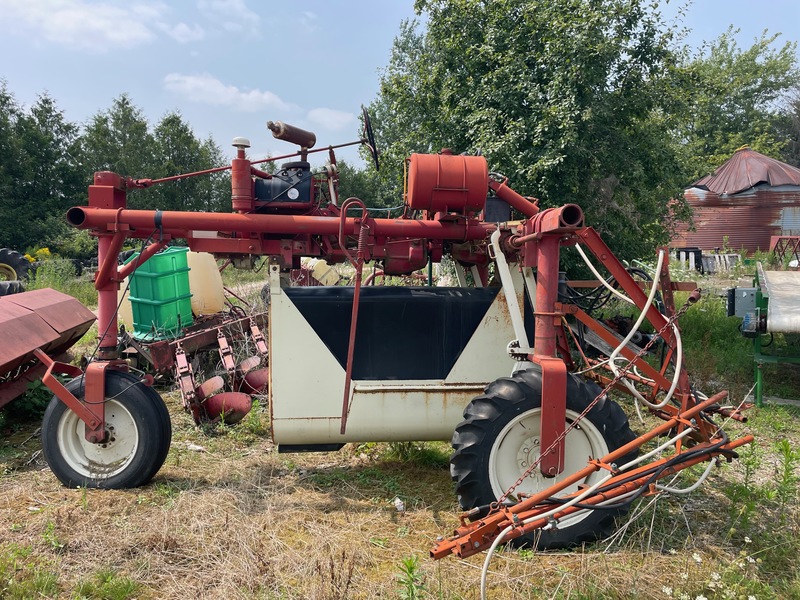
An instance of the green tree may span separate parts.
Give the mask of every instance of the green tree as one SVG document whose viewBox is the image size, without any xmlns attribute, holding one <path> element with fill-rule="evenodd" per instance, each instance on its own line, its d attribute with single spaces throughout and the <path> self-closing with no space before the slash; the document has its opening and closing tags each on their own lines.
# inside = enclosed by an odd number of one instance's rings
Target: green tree
<svg viewBox="0 0 800 600">
<path fill-rule="evenodd" d="M 221 150 L 210 138 L 204 142 L 196 138 L 192 130 L 179 113 L 173 112 L 164 116 L 154 129 L 153 134 L 155 145 L 154 157 L 156 165 L 151 178 L 168 177 L 184 173 L 200 171 L 222 166 L 224 162 Z M 155 186 L 152 195 L 148 200 L 152 206 L 163 210 L 230 211 L 230 182 L 228 174 L 215 174 L 188 178 Z"/>
<path fill-rule="evenodd" d="M 740 147 L 746 145 L 761 153 L 781 159 L 786 151 L 787 133 L 785 129 L 786 117 L 781 110 L 781 103 L 800 80 L 797 64 L 797 44 L 789 42 L 777 47 L 778 34 L 770 35 L 763 33 L 750 48 L 741 49 L 734 38 L 738 31 L 731 27 L 717 39 L 701 48 L 693 55 L 686 49 L 684 53 L 681 93 L 686 105 L 687 120 L 679 135 L 685 142 L 688 161 L 691 169 L 687 182 L 708 174 L 725 161 Z"/>
<path fill-rule="evenodd" d="M 427 17 L 427 29 L 421 33 L 412 22 L 404 24 L 382 78 L 379 96 L 370 106 L 387 164 L 410 151 L 433 151 L 446 146 L 457 152 L 482 150 L 493 170 L 503 173 L 520 193 L 541 197 L 544 207 L 574 202 L 585 208 L 588 222 L 613 239 L 614 248 L 626 258 L 644 254 L 668 238 L 663 224 L 671 198 L 679 197 L 684 177 L 680 153 L 669 141 L 676 126 L 671 105 L 676 62 L 673 35 L 654 8 L 637 0 L 495 0 L 417 0 L 416 9 Z M 383 176 L 386 183 L 403 180 L 398 167 Z"/>
<path fill-rule="evenodd" d="M 367 206 L 372 207 L 391 208 L 385 204 L 381 191 L 381 184 L 375 173 L 374 168 L 370 166 L 359 168 L 341 159 L 337 164 L 339 172 L 339 204 L 350 197 L 356 197 L 362 200 Z M 384 210 L 373 213 L 378 216 L 387 216 Z M 394 201 L 396 205 L 403 203 L 399 195 Z"/>
<path fill-rule="evenodd" d="M 0 208 L 4 217 L 0 230 L 0 244 L 20 249 L 56 245 L 67 228 L 63 216 L 69 207 L 79 203 L 84 188 L 78 141 L 79 129 L 76 124 L 67 121 L 50 95 L 42 94 L 28 111 L 21 110 L 4 86 L 0 94 L 0 142 L 3 146 L 3 165 L 0 171 Z"/>
<path fill-rule="evenodd" d="M 87 124 L 82 140 L 82 145 L 87 183 L 91 183 L 93 173 L 100 171 L 111 171 L 126 177 L 141 178 L 151 177 L 155 169 L 155 141 L 149 130 L 149 123 L 139 108 L 134 105 L 127 94 L 123 94 L 114 100 L 111 107 L 107 110 L 96 113 Z M 148 206 L 152 194 L 146 190 L 129 195 L 129 207 L 134 208 Z"/>
<path fill-rule="evenodd" d="M 800 167 L 800 84 L 798 84 L 787 103 L 786 107 L 782 112 L 781 118 L 778 128 L 779 135 L 786 140 L 786 145 L 783 152 L 782 159 L 789 164 L 796 167 Z"/>
<path fill-rule="evenodd" d="M 0 214 L 4 215 L 0 223 L 0 247 L 17 246 L 15 213 L 18 203 L 16 187 L 22 176 L 20 156 L 20 150 L 15 134 L 16 123 L 21 111 L 12 94 L 8 89 L 5 81 L 0 81 Z"/>
</svg>

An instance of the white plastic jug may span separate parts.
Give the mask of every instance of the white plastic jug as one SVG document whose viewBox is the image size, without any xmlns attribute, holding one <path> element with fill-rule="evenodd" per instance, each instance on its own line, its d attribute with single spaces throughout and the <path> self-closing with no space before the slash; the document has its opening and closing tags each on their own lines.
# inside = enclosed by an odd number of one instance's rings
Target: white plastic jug
<svg viewBox="0 0 800 600">
<path fill-rule="evenodd" d="M 197 316 L 218 313 L 224 309 L 225 301 L 222 279 L 215 259 L 212 254 L 204 252 L 188 252 L 189 279 L 189 286 L 192 294 L 191 301 L 192 313 Z"/>
</svg>

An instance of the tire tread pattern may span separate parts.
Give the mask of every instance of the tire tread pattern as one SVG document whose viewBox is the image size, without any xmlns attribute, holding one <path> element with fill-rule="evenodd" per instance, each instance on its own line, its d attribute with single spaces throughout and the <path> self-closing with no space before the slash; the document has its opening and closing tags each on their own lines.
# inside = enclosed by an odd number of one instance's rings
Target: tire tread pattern
<svg viewBox="0 0 800 600">
<path fill-rule="evenodd" d="M 505 425 L 519 414 L 540 406 L 542 383 L 540 367 L 533 368 L 518 372 L 511 377 L 499 379 L 487 386 L 483 395 L 476 397 L 464 410 L 464 420 L 456 427 L 452 440 L 454 452 L 451 458 L 451 473 L 462 509 L 467 510 L 480 506 L 485 506 L 496 500 L 488 477 L 490 452 L 496 437 Z M 539 532 L 514 540 L 515 545 L 534 545 L 541 549 L 565 548 L 595 541 L 613 532 L 616 518 L 622 511 L 597 510 L 579 522 L 564 528 Z M 633 440 L 636 436 L 630 428 L 627 416 L 618 404 L 603 397 L 589 412 L 586 417 L 601 432 L 610 452 Z M 568 373 L 567 390 L 567 409 L 581 413 L 602 390 L 596 384 Z M 638 454 L 634 451 L 622 459 L 621 463 L 629 461 Z"/>
</svg>

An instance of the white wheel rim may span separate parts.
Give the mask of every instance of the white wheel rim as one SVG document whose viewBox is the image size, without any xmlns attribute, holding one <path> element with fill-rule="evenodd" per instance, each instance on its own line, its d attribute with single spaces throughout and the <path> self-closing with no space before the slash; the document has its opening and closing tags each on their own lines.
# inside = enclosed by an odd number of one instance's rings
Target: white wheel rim
<svg viewBox="0 0 800 600">
<path fill-rule="evenodd" d="M 124 471 L 135 457 L 139 444 L 139 435 L 137 426 L 131 414 L 121 403 L 112 399 L 105 403 L 105 414 L 106 428 L 109 433 L 108 442 L 101 444 L 90 443 L 85 437 L 85 425 L 74 412 L 68 409 L 64 412 L 58 426 L 58 445 L 61 455 L 69 467 L 82 476 L 91 479 L 107 479 Z"/>
<path fill-rule="evenodd" d="M 500 497 L 529 467 L 540 456 L 540 419 L 541 409 L 537 408 L 518 415 L 503 428 L 491 450 L 489 458 L 489 480 L 495 497 Z M 600 458 L 608 454 L 608 447 L 600 431 L 585 417 L 580 423 L 567 434 L 564 445 L 565 449 L 564 470 L 555 478 L 545 478 L 537 467 L 515 490 L 514 495 L 521 492 L 528 495 L 536 494 L 558 483 L 586 466 L 590 458 Z M 595 472 L 561 491 L 557 496 L 565 496 L 578 490 L 579 486 L 591 485 L 603 477 L 603 473 Z M 587 517 L 589 513 L 580 513 L 563 519 L 558 523 L 562 527 L 572 526 Z M 580 414 L 570 410 L 566 410 L 567 425 L 575 421 Z"/>
</svg>

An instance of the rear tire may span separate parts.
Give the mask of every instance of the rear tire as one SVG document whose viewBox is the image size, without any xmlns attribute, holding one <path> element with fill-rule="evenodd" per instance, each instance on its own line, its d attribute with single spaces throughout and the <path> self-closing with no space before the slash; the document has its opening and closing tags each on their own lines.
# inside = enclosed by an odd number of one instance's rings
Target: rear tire
<svg viewBox="0 0 800 600">
<path fill-rule="evenodd" d="M 483 395 L 476 398 L 465 409 L 463 422 L 458 425 L 452 439 L 451 475 L 455 481 L 460 504 L 464 510 L 488 506 L 505 492 L 539 456 L 539 450 L 542 378 L 540 367 L 535 367 L 491 383 Z M 627 417 L 617 403 L 603 397 L 567 436 L 565 443 L 565 469 L 557 478 L 544 478 L 537 468 L 516 490 L 530 495 L 539 492 L 586 466 L 588 458 L 599 458 L 636 438 L 630 428 Z M 619 510 L 595 510 L 561 520 L 557 528 L 533 533 L 514 540 L 515 545 L 531 545 L 541 549 L 567 548 L 606 537 L 614 530 L 616 517 L 626 511 Z M 602 390 L 595 384 L 568 373 L 567 380 L 567 425 L 573 422 Z M 590 485 L 604 476 L 605 470 L 593 474 L 580 483 Z M 637 452 L 633 451 L 618 461 L 622 465 L 636 457 Z M 560 492 L 566 495 L 579 489 L 576 484 Z"/>
<path fill-rule="evenodd" d="M 21 280 L 27 278 L 30 262 L 20 252 L 7 248 L 2 248 L 0 251 L 0 278 L 8 280 Z"/>
<path fill-rule="evenodd" d="M 41 434 L 44 455 L 53 473 L 66 487 L 79 487 L 121 489 L 141 486 L 149 482 L 162 466 L 169 450 L 171 438 L 171 425 L 168 412 L 161 397 L 151 388 L 142 384 L 140 379 L 131 374 L 117 371 L 107 371 L 105 383 L 106 400 L 105 415 L 109 440 L 103 444 L 92 444 L 84 438 L 85 424 L 55 395 L 45 412 Z M 69 382 L 65 387 L 80 400 L 85 396 L 83 375 Z"/>
<path fill-rule="evenodd" d="M 13 280 L 15 281 L 0 281 L 0 297 L 23 292 L 24 288 L 21 281 Z"/>
</svg>

